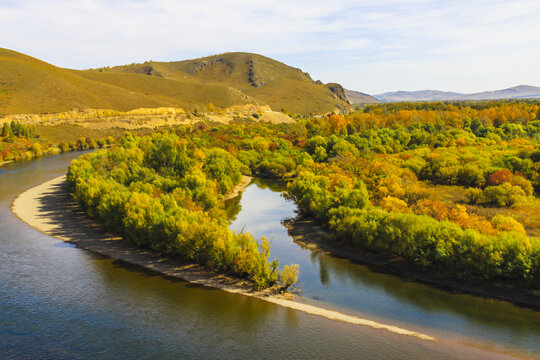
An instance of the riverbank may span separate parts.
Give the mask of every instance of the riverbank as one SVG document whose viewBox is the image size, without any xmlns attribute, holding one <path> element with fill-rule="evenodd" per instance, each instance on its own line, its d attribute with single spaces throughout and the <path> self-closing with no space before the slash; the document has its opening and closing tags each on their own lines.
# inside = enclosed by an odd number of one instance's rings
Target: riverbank
<svg viewBox="0 0 540 360">
<path fill-rule="evenodd" d="M 525 293 L 515 288 L 499 286 L 490 286 L 483 283 L 467 283 L 436 277 L 429 274 L 415 270 L 407 263 L 403 259 L 366 251 L 343 244 L 336 245 L 332 240 L 332 234 L 320 226 L 314 219 L 303 217 L 288 219 L 283 222 L 289 233 L 299 245 L 308 248 L 312 251 L 322 252 L 339 257 L 353 260 L 399 275 L 404 275 L 413 280 L 456 292 L 460 292 L 507 301 L 520 305 L 536 308 L 540 308 L 540 297 Z"/>
<path fill-rule="evenodd" d="M 250 184 L 253 178 L 249 176 L 242 176 L 240 183 L 236 185 L 233 189 L 224 196 L 224 201 L 229 200 L 237 196 L 243 191 L 244 191 L 246 187 Z"/>
<path fill-rule="evenodd" d="M 99 225 L 89 219 L 79 205 L 73 201 L 64 186 L 66 177 L 62 176 L 49 181 L 28 190 L 17 196 L 12 205 L 12 211 L 23 221 L 38 230 L 56 238 L 75 244 L 79 247 L 124 262 L 140 266 L 165 275 L 185 280 L 196 284 L 219 289 L 229 292 L 253 297 L 288 308 L 333 320 L 385 330 L 397 334 L 411 336 L 424 340 L 437 341 L 434 337 L 425 334 L 375 322 L 335 311 L 321 308 L 285 298 L 279 294 L 273 294 L 268 291 L 264 292 L 254 292 L 246 281 L 230 277 L 210 271 L 197 264 L 188 264 L 138 248 L 119 237 L 106 233 L 100 229 Z"/>
</svg>

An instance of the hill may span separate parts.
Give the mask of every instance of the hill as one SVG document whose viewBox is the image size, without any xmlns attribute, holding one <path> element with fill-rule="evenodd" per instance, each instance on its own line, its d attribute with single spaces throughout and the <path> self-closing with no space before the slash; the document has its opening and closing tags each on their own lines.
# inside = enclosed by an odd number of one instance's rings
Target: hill
<svg viewBox="0 0 540 360">
<path fill-rule="evenodd" d="M 325 113 L 336 109 L 346 110 L 349 106 L 342 87 L 338 84 L 324 84 L 312 80 L 310 76 L 302 71 L 261 55 L 245 53 L 231 53 L 198 59 L 173 62 L 149 62 L 109 68 L 82 70 L 75 70 L 60 68 L 37 59 L 14 51 L 0 48 L 0 114 L 64 112 L 74 109 L 95 108 L 125 111 L 138 108 L 171 107 L 180 107 L 190 110 L 196 107 L 205 107 L 210 103 L 222 108 L 238 105 L 270 105 L 274 111 L 284 109 L 294 113 Z"/>
<path fill-rule="evenodd" d="M 509 88 L 495 91 L 489 91 L 471 94 L 466 95 L 461 98 L 463 99 L 471 100 L 484 99 L 503 99 L 526 98 L 540 98 L 540 87 L 537 87 L 525 85 L 521 85 Z"/>
<path fill-rule="evenodd" d="M 391 92 L 379 94 L 373 96 L 380 101 L 384 102 L 417 101 L 425 101 L 448 100 L 456 100 L 464 94 L 452 92 L 447 92 L 436 90 L 422 90 L 420 91 L 403 91 Z"/>
<path fill-rule="evenodd" d="M 351 104 L 368 104 L 377 103 L 378 101 L 377 99 L 372 96 L 371 95 L 356 91 L 345 89 L 345 93 L 348 100 Z"/>
<path fill-rule="evenodd" d="M 521 85 L 501 90 L 483 92 L 468 94 L 452 92 L 446 92 L 437 90 L 405 91 L 390 92 L 374 95 L 374 97 L 383 102 L 430 101 L 459 100 L 485 100 L 506 99 L 529 98 L 540 98 L 540 87 L 537 87 L 525 85 Z"/>
<path fill-rule="evenodd" d="M 344 110 L 348 108 L 348 103 L 344 93 L 344 89 L 338 84 L 323 84 L 319 81 L 313 81 L 309 74 L 280 62 L 258 54 L 235 52 L 196 59 L 172 62 L 150 62 L 98 69 L 93 72 L 144 74 L 152 77 L 195 82 L 197 83 L 225 85 L 235 89 L 248 96 L 270 106 L 275 110 L 285 109 L 294 113 L 324 113 L 336 109 Z"/>
<path fill-rule="evenodd" d="M 0 114 L 61 112 L 77 108 L 107 108 L 124 111 L 137 108 L 150 107 L 187 107 L 211 102 L 218 106 L 224 107 L 239 104 L 257 103 L 252 99 L 236 90 L 226 86 L 177 81 L 134 74 L 104 74 L 93 72 L 72 70 L 60 68 L 23 54 L 0 48 Z"/>
</svg>

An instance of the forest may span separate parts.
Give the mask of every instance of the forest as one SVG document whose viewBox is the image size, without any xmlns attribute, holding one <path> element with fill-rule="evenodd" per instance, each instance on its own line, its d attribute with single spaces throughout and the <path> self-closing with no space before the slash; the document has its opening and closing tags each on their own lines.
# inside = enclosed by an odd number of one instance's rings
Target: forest
<svg viewBox="0 0 540 360">
<path fill-rule="evenodd" d="M 217 271 L 238 275 L 251 280 L 256 288 L 264 288 L 279 281 L 278 261 L 268 261 L 270 250 L 267 240 L 258 241 L 248 234 L 234 234 L 228 229 L 221 199 L 245 175 L 288 180 L 288 195 L 295 199 L 303 214 L 314 218 L 333 235 L 337 246 L 342 244 L 401 258 L 413 267 L 448 278 L 510 284 L 534 293 L 540 289 L 540 168 L 540 101 L 488 101 L 454 103 L 402 103 L 363 106 L 346 115 L 295 116 L 296 123 L 270 124 L 243 121 L 227 125 L 200 123 L 156 132 L 149 136 L 138 137 L 128 133 L 109 149 L 85 155 L 71 164 L 68 174 L 68 181 L 75 198 L 110 230 L 123 235 L 137 244 L 160 252 L 203 264 Z M 282 279 L 285 288 L 292 269 L 299 270 L 293 265 L 283 271 Z"/>
<path fill-rule="evenodd" d="M 96 138 L 86 137 L 79 137 L 70 141 L 63 140 L 53 141 L 43 138 L 40 133 L 36 131 L 35 127 L 15 121 L 3 123 L 0 134 L 0 163 L 28 159 L 50 154 L 55 154 L 63 152 L 88 150 L 102 148 L 109 146 L 115 142 L 115 138 L 110 135 Z"/>
</svg>

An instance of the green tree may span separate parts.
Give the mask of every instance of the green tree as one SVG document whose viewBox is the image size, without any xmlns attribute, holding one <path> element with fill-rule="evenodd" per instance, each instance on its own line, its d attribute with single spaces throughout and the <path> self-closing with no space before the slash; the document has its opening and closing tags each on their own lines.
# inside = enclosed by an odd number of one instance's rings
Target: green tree
<svg viewBox="0 0 540 360">
<path fill-rule="evenodd" d="M 289 267 L 289 265 L 285 265 L 284 269 L 281 273 L 280 276 L 280 280 L 282 288 L 283 289 L 285 290 L 297 282 L 298 275 L 299 269 L 299 265 L 295 264 L 291 264 Z"/>
</svg>

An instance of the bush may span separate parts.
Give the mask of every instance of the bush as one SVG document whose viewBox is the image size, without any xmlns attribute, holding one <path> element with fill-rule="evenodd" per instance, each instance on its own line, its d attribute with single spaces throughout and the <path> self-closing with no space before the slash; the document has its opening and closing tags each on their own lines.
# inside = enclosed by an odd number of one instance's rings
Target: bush
<svg viewBox="0 0 540 360">
<path fill-rule="evenodd" d="M 463 230 L 457 225 L 447 221 L 439 221 L 423 215 L 388 213 L 374 208 L 358 209 L 341 207 L 330 210 L 329 227 L 341 241 L 373 250 L 401 256 L 422 268 L 464 279 L 476 278 L 496 280 L 502 277 L 511 280 L 516 280 L 521 286 L 540 288 L 540 274 L 534 264 L 540 264 L 540 239 L 527 237 L 516 232 L 505 232 L 498 235 L 485 235 L 473 230 Z"/>
<path fill-rule="evenodd" d="M 483 196 L 486 202 L 492 205 L 500 207 L 509 207 L 513 205 L 520 200 L 525 196 L 525 192 L 518 186 L 511 185 L 510 183 L 505 183 L 498 186 L 489 186 L 484 189 Z"/>
<path fill-rule="evenodd" d="M 31 149 L 32 153 L 36 156 L 41 156 L 43 152 L 41 145 L 38 143 L 33 143 L 31 147 Z"/>
<path fill-rule="evenodd" d="M 408 207 L 406 202 L 398 198 L 396 198 L 391 196 L 387 196 L 382 199 L 380 203 L 380 207 L 386 211 L 391 212 L 391 211 L 404 213 L 408 211 Z"/>
<path fill-rule="evenodd" d="M 491 222 L 496 229 L 500 231 L 510 231 L 517 232 L 523 234 L 527 234 L 522 224 L 510 216 L 496 215 L 491 220 Z"/>
<path fill-rule="evenodd" d="M 299 270 L 299 266 L 296 264 L 292 264 L 291 266 L 285 265 L 284 269 L 281 274 L 280 277 L 280 281 L 283 289 L 287 289 L 292 285 L 297 282 L 297 277 Z"/>
<path fill-rule="evenodd" d="M 470 188 L 466 190 L 465 194 L 467 199 L 469 203 L 474 204 L 478 204 L 484 201 L 483 190 L 478 188 Z"/>
</svg>

